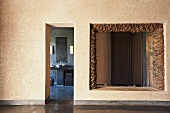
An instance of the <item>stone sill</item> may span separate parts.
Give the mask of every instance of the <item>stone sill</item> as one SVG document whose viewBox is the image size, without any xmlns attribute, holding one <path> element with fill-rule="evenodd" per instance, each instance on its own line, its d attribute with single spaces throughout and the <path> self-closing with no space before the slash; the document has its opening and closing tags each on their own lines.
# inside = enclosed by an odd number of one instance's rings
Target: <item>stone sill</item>
<svg viewBox="0 0 170 113">
<path fill-rule="evenodd" d="M 152 87 L 138 87 L 128 86 L 130 87 L 126 86 L 116 86 L 118 87 L 112 86 L 106 86 L 102 87 L 96 87 L 98 88 L 92 90 L 96 90 L 101 91 L 101 90 L 108 91 L 106 90 L 111 91 L 161 91 L 159 90 L 158 90 Z"/>
</svg>

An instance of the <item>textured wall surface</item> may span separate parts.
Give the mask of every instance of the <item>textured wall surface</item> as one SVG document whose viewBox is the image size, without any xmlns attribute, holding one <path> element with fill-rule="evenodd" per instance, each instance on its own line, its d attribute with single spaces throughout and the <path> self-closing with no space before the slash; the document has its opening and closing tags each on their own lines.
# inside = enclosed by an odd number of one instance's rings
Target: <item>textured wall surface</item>
<svg viewBox="0 0 170 113">
<path fill-rule="evenodd" d="M 45 41 L 45 23 L 75 23 L 74 48 L 75 81 L 74 86 L 75 86 L 74 97 L 75 100 L 170 100 L 170 53 L 169 51 L 170 47 L 169 42 L 170 44 L 170 0 L 99 0 L 49 0 L 51 1 L 44 0 L 38 1 L 40 0 L 1 0 L 0 5 L 0 100 L 41 100 L 45 99 L 45 83 L 46 65 L 45 60 L 46 56 Z M 164 23 L 165 31 L 165 63 L 165 91 L 126 91 L 126 94 L 122 91 L 103 91 L 89 90 L 89 63 L 90 23 L 148 23 L 150 22 L 155 22 Z"/>
</svg>

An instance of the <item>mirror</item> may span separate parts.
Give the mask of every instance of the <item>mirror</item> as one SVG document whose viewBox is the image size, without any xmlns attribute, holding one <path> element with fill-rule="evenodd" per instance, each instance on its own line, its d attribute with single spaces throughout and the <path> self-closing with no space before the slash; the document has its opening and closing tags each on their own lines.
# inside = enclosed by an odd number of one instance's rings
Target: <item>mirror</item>
<svg viewBox="0 0 170 113">
<path fill-rule="evenodd" d="M 148 77 L 152 82 L 151 86 L 149 83 L 149 88 L 150 86 L 152 87 L 159 90 L 164 90 L 164 41 L 163 28 L 163 24 L 161 23 L 148 23 L 142 24 L 142 23 L 140 24 L 91 24 L 90 27 L 90 69 L 90 89 L 95 89 L 97 85 L 97 81 L 98 73 L 97 74 L 98 66 L 97 68 L 98 61 L 97 50 L 96 42 L 97 42 L 96 38 L 96 34 L 100 32 L 129 32 L 136 33 L 147 32 L 152 34 L 152 40 L 153 42 L 152 49 L 154 54 L 149 54 L 148 59 L 146 59 L 148 63 L 146 63 L 146 73 L 150 72 L 154 73 L 150 75 L 148 74 L 149 77 Z M 148 67 L 149 67 L 149 63 L 154 64 L 150 66 L 152 67 L 151 71 Z M 135 45 L 137 40 L 135 38 L 134 43 Z M 147 45 L 147 40 L 145 40 L 146 42 L 146 47 Z M 138 52 L 137 50 L 136 53 Z M 123 57 L 122 59 L 124 60 Z M 118 38 L 117 40 L 119 40 Z M 115 45 L 114 43 L 113 45 Z M 122 47 L 124 47 L 123 45 Z M 145 52 L 147 52 L 146 50 Z M 136 56 L 135 54 L 134 56 Z M 152 62 L 154 63 L 151 63 Z"/>
<path fill-rule="evenodd" d="M 74 63 L 74 54 L 71 54 L 70 51 L 70 46 L 74 46 L 74 28 L 51 28 L 50 39 L 50 46 L 51 46 L 55 47 L 52 49 L 54 49 L 53 54 L 50 54 L 50 62 L 51 66 L 53 63 L 53 65 L 60 64 L 60 61 L 67 65 L 72 65 L 73 67 Z"/>
<path fill-rule="evenodd" d="M 67 37 L 56 37 L 56 62 L 59 63 L 67 63 Z"/>
</svg>

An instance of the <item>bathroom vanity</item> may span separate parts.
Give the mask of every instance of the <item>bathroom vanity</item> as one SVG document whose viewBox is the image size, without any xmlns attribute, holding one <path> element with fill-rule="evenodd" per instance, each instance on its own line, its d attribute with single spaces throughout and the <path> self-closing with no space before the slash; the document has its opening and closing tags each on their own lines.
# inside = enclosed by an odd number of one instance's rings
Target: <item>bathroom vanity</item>
<svg viewBox="0 0 170 113">
<path fill-rule="evenodd" d="M 73 85 L 74 79 L 74 67 L 73 66 L 65 65 L 66 66 L 61 67 L 63 66 L 55 67 L 57 66 L 53 67 L 50 67 L 50 71 L 55 71 L 56 73 L 56 84 L 59 85 L 64 85 L 65 86 L 67 81 L 72 82 L 72 86 Z M 67 76 L 68 74 L 72 76 Z"/>
</svg>

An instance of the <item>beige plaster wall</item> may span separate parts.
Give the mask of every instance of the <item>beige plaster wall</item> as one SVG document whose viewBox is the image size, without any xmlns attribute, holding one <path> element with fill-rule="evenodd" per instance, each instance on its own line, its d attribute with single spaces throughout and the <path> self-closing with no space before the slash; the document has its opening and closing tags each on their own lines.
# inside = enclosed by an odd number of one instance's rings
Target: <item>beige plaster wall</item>
<svg viewBox="0 0 170 113">
<path fill-rule="evenodd" d="M 169 51 L 170 47 L 170 26 L 170 0 L 40 0 L 1 0 L 0 5 L 0 100 L 40 100 L 45 99 L 45 83 L 46 65 L 45 28 L 46 23 L 74 23 L 75 27 L 74 35 L 75 34 L 74 46 L 75 82 L 74 100 L 78 100 L 170 100 L 170 77 L 170 55 Z M 147 23 L 150 22 L 159 22 L 164 23 L 165 29 L 165 56 L 166 66 L 165 81 L 166 91 L 128 91 L 125 93 L 122 91 L 103 91 L 89 90 L 89 63 L 90 23 Z"/>
</svg>

